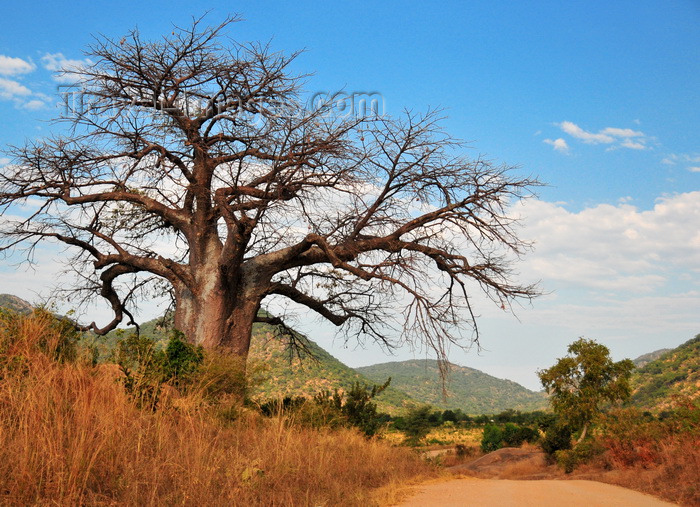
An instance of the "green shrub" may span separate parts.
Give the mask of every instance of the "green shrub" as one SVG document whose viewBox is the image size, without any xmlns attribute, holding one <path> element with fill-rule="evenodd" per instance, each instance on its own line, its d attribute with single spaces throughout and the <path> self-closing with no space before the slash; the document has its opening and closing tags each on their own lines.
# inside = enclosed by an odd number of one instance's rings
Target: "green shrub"
<svg viewBox="0 0 700 507">
<path fill-rule="evenodd" d="M 149 408 L 155 410 L 159 401 L 163 385 L 169 383 L 180 388 L 185 388 L 193 383 L 201 369 L 204 358 L 203 348 L 183 341 L 181 333 L 175 331 L 164 350 L 158 349 L 154 340 L 148 337 L 132 334 L 118 341 L 114 354 L 114 360 L 119 366 L 123 374 L 122 381 L 127 392 L 141 408 Z"/>
<path fill-rule="evenodd" d="M 526 426 L 521 426 L 511 423 L 507 423 L 504 428 L 503 433 L 503 441 L 506 446 L 513 447 L 520 447 L 525 441 L 532 443 L 538 440 L 539 436 L 538 432 L 536 430 Z"/>
<path fill-rule="evenodd" d="M 489 424 L 485 426 L 481 443 L 481 448 L 483 452 L 492 452 L 499 449 L 503 446 L 504 434 L 504 430 L 498 426 Z"/>
<path fill-rule="evenodd" d="M 403 430 L 407 437 L 407 443 L 410 445 L 418 445 L 420 441 L 429 433 L 431 426 L 429 418 L 430 418 L 431 408 L 429 405 L 413 407 L 402 420 Z"/>
<path fill-rule="evenodd" d="M 164 353 L 157 358 L 160 364 L 164 381 L 172 380 L 175 385 L 191 383 L 194 376 L 199 370 L 204 358 L 203 348 L 189 343 L 183 340 L 184 336 L 180 331 L 174 331 L 165 349 Z"/>
<path fill-rule="evenodd" d="M 584 463 L 593 457 L 602 453 L 604 449 L 592 440 L 584 440 L 573 448 L 560 450 L 555 451 L 554 456 L 559 466 L 562 467 L 567 474 L 573 472 L 576 467 L 582 463 Z"/>
<path fill-rule="evenodd" d="M 545 433 L 545 435 L 540 445 L 544 452 L 551 457 L 554 457 L 556 452 L 558 451 L 571 449 L 571 429 L 563 424 L 559 423 L 550 426 Z"/>
<path fill-rule="evenodd" d="M 517 447 L 521 446 L 525 439 L 520 427 L 513 423 L 507 423 L 503 429 L 503 442 L 505 446 L 512 447 Z"/>
<path fill-rule="evenodd" d="M 302 397 L 291 398 L 287 397 L 278 401 L 267 401 L 260 406 L 261 413 L 269 416 L 285 413 L 290 414 L 295 422 L 308 427 L 334 427 L 349 426 L 356 427 L 368 437 L 374 436 L 382 423 L 382 414 L 377 414 L 377 405 L 371 400 L 388 387 L 391 379 L 384 384 L 369 386 L 356 381 L 346 393 L 342 393 L 337 389 L 333 392 L 327 390 L 317 393 L 312 400 Z"/>
<path fill-rule="evenodd" d="M 367 436 L 372 436 L 376 433 L 380 426 L 380 421 L 377 411 L 377 405 L 371 400 L 386 389 L 390 385 L 391 377 L 382 385 L 373 385 L 371 389 L 366 385 L 356 381 L 351 388 L 345 395 L 344 401 L 340 409 L 347 419 L 350 425 L 355 426 Z"/>
</svg>

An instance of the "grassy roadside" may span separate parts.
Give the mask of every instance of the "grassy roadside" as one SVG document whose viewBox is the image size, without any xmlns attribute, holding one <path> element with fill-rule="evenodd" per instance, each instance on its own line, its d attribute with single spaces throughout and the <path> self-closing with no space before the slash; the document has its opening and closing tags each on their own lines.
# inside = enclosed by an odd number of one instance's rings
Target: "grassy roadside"
<svg viewBox="0 0 700 507">
<path fill-rule="evenodd" d="M 298 425 L 285 416 L 268 418 L 224 400 L 212 401 L 196 390 L 182 394 L 173 388 L 165 394 L 157 410 L 138 409 L 118 381 L 120 371 L 112 364 L 95 365 L 87 354 L 67 352 L 66 329 L 47 314 L 36 313 L 26 317 L 0 315 L 0 503 L 12 505 L 48 504 L 99 505 L 369 505 L 384 503 L 406 483 L 439 473 L 409 449 L 395 447 L 376 439 L 366 439 L 354 429 L 312 429 Z M 378 487 L 387 488 L 378 497 Z"/>
</svg>

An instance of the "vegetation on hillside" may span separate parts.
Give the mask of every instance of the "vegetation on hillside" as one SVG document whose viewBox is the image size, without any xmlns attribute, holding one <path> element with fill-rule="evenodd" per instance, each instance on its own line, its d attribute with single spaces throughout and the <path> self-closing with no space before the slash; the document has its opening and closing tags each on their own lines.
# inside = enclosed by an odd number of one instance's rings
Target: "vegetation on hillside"
<svg viewBox="0 0 700 507">
<path fill-rule="evenodd" d="M 302 348 L 292 349 L 284 341 L 279 339 L 279 330 L 270 324 L 256 323 L 253 327 L 250 355 L 248 362 L 249 374 L 255 378 L 250 387 L 249 396 L 259 403 L 287 397 L 294 398 L 301 396 L 311 399 L 318 393 L 324 390 L 346 392 L 357 382 L 370 385 L 375 382 L 360 374 L 334 357 L 310 339 L 300 334 L 295 334 L 295 339 L 304 344 Z M 164 348 L 172 331 L 172 319 L 167 317 L 151 320 L 140 325 L 140 334 L 153 340 L 159 348 Z M 407 402 L 411 401 L 410 397 L 390 385 L 375 400 L 380 411 L 390 414 L 398 414 Z M 118 342 L 131 334 L 130 330 L 115 330 L 103 338 L 96 338 L 95 342 L 103 358 L 109 358 Z M 388 377 L 376 383 L 384 383 Z"/>
<path fill-rule="evenodd" d="M 260 381 L 253 388 L 251 395 L 255 400 L 262 401 L 282 397 L 305 396 L 309 398 L 324 390 L 347 392 L 358 382 L 364 384 L 384 384 L 389 377 L 381 379 L 370 379 L 345 365 L 311 340 L 305 337 L 300 337 L 306 345 L 307 351 L 302 350 L 295 353 L 275 336 L 277 332 L 274 327 L 266 324 L 255 324 L 250 355 L 251 363 L 260 373 Z M 395 388 L 393 379 L 389 386 L 375 398 L 380 411 L 390 414 L 398 414 L 412 398 Z"/>
<path fill-rule="evenodd" d="M 453 454 L 435 461 L 462 463 L 499 447 L 537 441 L 565 467 L 595 478 L 645 491 L 682 504 L 694 505 L 700 502 L 696 479 L 700 472 L 700 399 L 676 396 L 656 415 L 636 408 L 616 409 L 596 416 L 595 429 L 583 443 L 573 448 L 573 431 L 552 413 L 508 410 L 490 415 L 471 416 L 462 411 L 419 405 L 400 416 L 380 415 L 375 401 L 384 387 L 355 383 L 346 391 L 320 391 L 312 398 L 288 398 L 265 404 L 245 404 L 247 380 L 235 358 L 203 351 L 173 336 L 165 340 L 165 327 L 146 328 L 163 336 L 164 347 L 145 336 L 121 335 L 111 353 L 112 361 L 100 361 L 91 337 L 79 332 L 69 320 L 39 309 L 28 315 L 0 309 L 0 504 L 192 504 L 261 505 L 372 504 L 382 495 L 396 495 L 397 486 L 418 476 L 433 476 L 437 471 L 402 445 L 454 447 Z M 686 365 L 697 353 L 697 338 L 678 348 L 683 353 L 666 355 L 666 365 Z"/>
<path fill-rule="evenodd" d="M 659 358 L 663 355 L 673 349 L 666 348 L 662 348 L 655 351 L 644 354 L 632 360 L 636 368 L 641 368 L 647 364 Z"/>
<path fill-rule="evenodd" d="M 620 409 L 610 412 L 600 419 L 599 428 L 592 445 L 593 450 L 599 454 L 591 465 L 619 471 L 611 478 L 611 482 L 659 496 L 681 505 L 700 505 L 700 486 L 698 482 L 700 475 L 700 399 L 676 397 L 668 404 L 666 412 L 658 416 L 634 408 Z"/>
<path fill-rule="evenodd" d="M 666 409 L 670 406 L 673 396 L 678 395 L 693 399 L 700 396 L 700 334 L 675 349 L 667 351 L 657 359 L 652 361 L 635 371 L 632 380 L 633 393 L 630 401 L 634 406 L 645 409 L 658 411 Z"/>
<path fill-rule="evenodd" d="M 499 379 L 474 369 L 456 365 L 450 365 L 450 372 L 446 383 L 448 397 L 444 398 L 440 380 L 440 369 L 436 360 L 410 360 L 401 362 L 392 362 L 357 368 L 356 370 L 374 382 L 391 377 L 393 386 L 409 395 L 414 400 L 430 404 L 437 408 L 446 409 L 460 409 L 472 415 L 497 413 L 509 409 L 524 411 L 545 409 L 547 405 L 546 396 L 542 393 L 533 392 L 512 381 Z"/>
<path fill-rule="evenodd" d="M 697 368 L 699 336 L 680 347 L 668 352 L 638 370 L 635 382 L 645 378 L 648 390 L 637 388 L 638 404 L 641 395 L 653 393 L 652 399 L 667 409 L 656 414 L 636 408 L 614 407 L 615 402 L 629 398 L 631 391 L 630 380 L 633 363 L 629 360 L 613 362 L 606 347 L 589 340 L 580 339 L 569 346 L 569 355 L 561 359 L 550 369 L 538 372 L 543 383 L 552 394 L 553 407 L 557 418 L 546 431 L 540 446 L 568 473 L 579 467 L 594 477 L 657 495 L 681 504 L 696 505 L 700 502 L 700 490 L 697 486 L 697 479 L 700 475 L 700 399 L 678 389 L 674 393 L 672 388 L 679 383 L 694 382 L 693 373 Z M 615 470 L 615 474 L 599 475 L 601 470 Z M 594 430 L 586 434 L 588 425 Z"/>
</svg>

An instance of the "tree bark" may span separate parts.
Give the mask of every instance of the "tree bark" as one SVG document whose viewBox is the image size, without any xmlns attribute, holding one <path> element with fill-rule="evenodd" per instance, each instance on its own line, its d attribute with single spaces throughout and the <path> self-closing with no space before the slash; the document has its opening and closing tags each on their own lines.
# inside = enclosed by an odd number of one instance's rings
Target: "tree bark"
<svg viewBox="0 0 700 507">
<path fill-rule="evenodd" d="M 253 324 L 259 310 L 266 279 L 260 279 L 259 272 L 242 269 L 238 271 L 237 276 L 227 276 L 216 262 L 211 262 L 192 271 L 196 272 L 196 280 L 193 289 L 184 285 L 175 285 L 175 313 L 174 320 L 175 328 L 184 333 L 188 341 L 209 349 L 225 349 L 245 360 L 248 354 Z"/>
<path fill-rule="evenodd" d="M 589 425 L 589 423 L 585 423 L 585 424 L 579 437 L 575 444 L 575 446 L 577 446 L 583 441 L 586 436 Z"/>
</svg>

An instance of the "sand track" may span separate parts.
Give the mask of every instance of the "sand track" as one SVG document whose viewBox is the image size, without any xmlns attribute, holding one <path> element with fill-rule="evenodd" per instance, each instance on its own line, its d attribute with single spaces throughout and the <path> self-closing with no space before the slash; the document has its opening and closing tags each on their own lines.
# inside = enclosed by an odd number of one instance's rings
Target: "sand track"
<svg viewBox="0 0 700 507">
<path fill-rule="evenodd" d="M 482 479 L 468 477 L 416 486 L 416 494 L 398 505 L 402 507 L 496 506 L 501 507 L 517 506 L 522 507 L 530 506 L 545 507 L 608 507 L 623 506 L 646 507 L 675 505 L 645 494 L 617 486 L 586 480 L 512 480 Z"/>
</svg>

